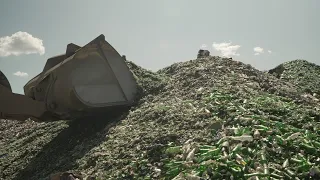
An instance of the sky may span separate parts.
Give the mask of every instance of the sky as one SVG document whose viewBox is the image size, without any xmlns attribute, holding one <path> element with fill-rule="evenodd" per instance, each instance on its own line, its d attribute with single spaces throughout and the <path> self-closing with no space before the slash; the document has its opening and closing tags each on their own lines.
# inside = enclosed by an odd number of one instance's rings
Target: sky
<svg viewBox="0 0 320 180">
<path fill-rule="evenodd" d="M 83 46 L 101 34 L 105 35 L 107 41 L 122 55 L 126 55 L 127 59 L 144 68 L 154 71 L 175 63 L 195 59 L 199 48 L 208 49 L 212 55 L 231 57 L 236 60 L 249 64 L 260 70 L 268 70 L 284 62 L 299 59 L 303 59 L 319 65 L 320 61 L 318 57 L 320 37 L 318 34 L 320 30 L 320 0 L 314 0 L 214 0 L 120 0 L 94 0 L 90 1 L 78 0 L 56 0 L 52 1 L 34 0 L 23 1 L 12 0 L 1 2 L 0 11 L 0 69 L 7 77 L 11 84 L 13 92 L 23 94 L 23 86 L 33 77 L 41 72 L 48 58 L 65 52 L 67 44 L 72 43 Z"/>
</svg>

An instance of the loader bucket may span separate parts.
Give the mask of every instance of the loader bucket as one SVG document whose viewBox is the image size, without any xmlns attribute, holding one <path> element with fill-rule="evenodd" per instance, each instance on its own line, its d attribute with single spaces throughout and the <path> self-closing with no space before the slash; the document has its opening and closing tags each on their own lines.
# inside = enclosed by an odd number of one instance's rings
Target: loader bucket
<svg viewBox="0 0 320 180">
<path fill-rule="evenodd" d="M 45 101 L 49 110 L 57 114 L 63 115 L 63 117 L 70 118 L 79 112 L 95 112 L 96 109 L 104 111 L 113 107 L 126 106 L 130 106 L 134 101 L 135 96 L 137 92 L 137 86 L 135 78 L 122 57 L 105 39 L 104 35 L 101 35 L 86 45 L 82 47 L 73 44 L 69 44 L 66 51 L 66 54 L 57 56 L 48 60 L 43 72 L 28 82 L 24 88 L 25 94 L 34 99 L 40 101 Z"/>
</svg>

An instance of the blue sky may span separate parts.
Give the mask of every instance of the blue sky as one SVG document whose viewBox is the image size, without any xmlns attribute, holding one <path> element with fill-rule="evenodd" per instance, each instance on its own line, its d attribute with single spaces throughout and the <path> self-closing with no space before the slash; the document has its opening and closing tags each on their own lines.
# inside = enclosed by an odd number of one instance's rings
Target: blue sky
<svg viewBox="0 0 320 180">
<path fill-rule="evenodd" d="M 250 64 L 260 70 L 270 69 L 283 62 L 298 59 L 305 59 L 316 64 L 320 64 L 318 56 L 320 38 L 318 34 L 320 30 L 320 1 L 316 0 L 303 1 L 299 0 L 206 0 L 137 0 L 133 1 L 127 0 L 94 0 L 90 1 L 78 0 L 56 0 L 52 1 L 34 0 L 23 1 L 12 0 L 1 2 L 0 11 L 0 69 L 8 78 L 15 93 L 23 94 L 23 87 L 25 83 L 42 71 L 45 63 L 48 58 L 65 52 L 66 45 L 71 42 L 82 46 L 101 34 L 106 35 L 106 40 L 114 46 L 120 54 L 125 54 L 128 59 L 143 67 L 154 71 L 176 62 L 186 61 L 195 58 L 199 48 L 205 45 L 212 55 L 221 55 L 230 56 L 234 59 Z"/>
</svg>

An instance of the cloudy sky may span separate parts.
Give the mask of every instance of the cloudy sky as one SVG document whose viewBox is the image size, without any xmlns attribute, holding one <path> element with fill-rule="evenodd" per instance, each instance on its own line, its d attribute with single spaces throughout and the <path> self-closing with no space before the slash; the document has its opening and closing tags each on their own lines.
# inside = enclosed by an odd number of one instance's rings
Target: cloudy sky
<svg viewBox="0 0 320 180">
<path fill-rule="evenodd" d="M 78 0 L 56 0 L 52 1 L 34 0 L 23 1 L 11 0 L 2 2 L 0 8 L 0 69 L 9 79 L 14 92 L 23 94 L 23 86 L 29 80 L 41 72 L 47 59 L 52 56 L 65 52 L 66 45 L 71 42 L 82 46 L 101 34 L 106 35 L 106 40 L 114 46 L 120 54 L 125 54 L 128 59 L 143 67 L 154 71 L 176 62 L 191 60 L 195 58 L 199 48 L 207 48 L 213 55 L 226 56 L 250 64 L 258 69 L 263 70 L 269 69 L 283 62 L 298 59 L 305 59 L 320 65 L 319 51 L 320 13 L 320 0 L 223 0 L 163 0 L 159 1 L 153 0 L 94 0 L 90 1 Z"/>
</svg>

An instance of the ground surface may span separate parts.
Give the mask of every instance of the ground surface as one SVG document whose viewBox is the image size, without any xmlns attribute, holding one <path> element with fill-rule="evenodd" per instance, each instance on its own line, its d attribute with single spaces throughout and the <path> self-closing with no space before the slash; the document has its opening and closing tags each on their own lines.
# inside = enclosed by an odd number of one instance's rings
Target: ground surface
<svg viewBox="0 0 320 180">
<path fill-rule="evenodd" d="M 181 172 L 186 172 L 186 176 L 220 179 L 226 178 L 247 179 L 254 177 L 266 178 L 271 176 L 277 178 L 311 177 L 316 178 L 320 162 L 320 107 L 316 92 L 319 92 L 319 86 L 310 87 L 320 82 L 306 83 L 303 74 L 299 75 L 300 79 L 288 78 L 295 75 L 299 64 L 308 69 L 319 69 L 317 65 L 299 61 L 292 61 L 290 66 L 286 66 L 286 71 L 280 71 L 286 78 L 282 78 L 278 75 L 259 71 L 250 66 L 234 60 L 212 56 L 180 63 L 176 63 L 157 72 L 150 72 L 130 62 L 127 63 L 134 74 L 141 88 L 138 104 L 120 116 L 113 115 L 70 122 L 64 120 L 49 123 L 23 122 L 0 120 L 0 179 L 46 179 L 52 173 L 70 170 L 81 172 L 85 177 L 92 176 L 102 179 L 173 179 L 185 179 Z M 316 78 L 311 81 L 320 81 Z"/>
</svg>

